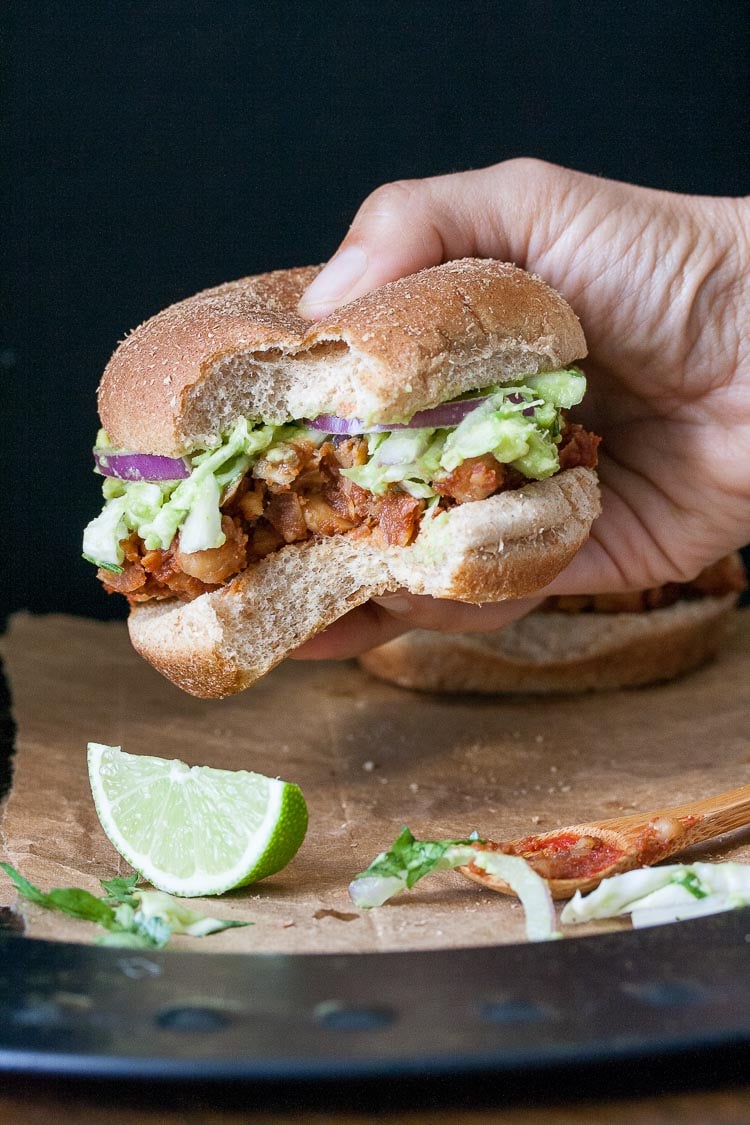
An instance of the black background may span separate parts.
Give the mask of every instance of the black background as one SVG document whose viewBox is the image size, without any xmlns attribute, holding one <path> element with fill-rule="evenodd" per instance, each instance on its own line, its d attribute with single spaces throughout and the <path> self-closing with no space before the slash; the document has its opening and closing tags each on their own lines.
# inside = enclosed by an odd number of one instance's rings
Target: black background
<svg viewBox="0 0 750 1125">
<path fill-rule="evenodd" d="M 266 269 L 323 260 L 332 252 L 363 197 L 382 181 L 476 167 L 526 153 L 594 173 L 680 191 L 720 194 L 747 193 L 750 167 L 750 33 L 745 2 L 591 2 L 448 0 L 357 2 L 144 2 L 19 2 L 4 5 L 0 176 L 4 262 L 0 374 L 3 548 L 0 554 L 0 614 L 18 608 L 124 616 L 124 599 L 106 597 L 80 553 L 81 529 L 100 507 L 100 482 L 91 472 L 90 448 L 96 431 L 95 389 L 105 361 L 126 331 L 165 305 L 208 285 Z"/>
</svg>

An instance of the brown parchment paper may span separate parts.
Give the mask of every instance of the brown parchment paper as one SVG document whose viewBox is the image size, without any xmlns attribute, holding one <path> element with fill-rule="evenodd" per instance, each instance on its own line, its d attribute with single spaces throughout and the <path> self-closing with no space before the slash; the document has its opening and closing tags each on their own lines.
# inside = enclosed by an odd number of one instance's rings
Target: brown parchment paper
<svg viewBox="0 0 750 1125">
<path fill-rule="evenodd" d="M 191 900 L 196 910 L 255 923 L 201 940 L 175 936 L 169 948 L 222 952 L 339 952 L 472 946 L 525 940 L 522 913 L 515 900 L 484 890 L 455 873 L 441 873 L 378 910 L 358 911 L 347 896 L 348 883 L 407 823 L 419 838 L 462 836 L 475 829 L 490 838 L 507 839 L 572 823 L 682 802 L 750 782 L 750 611 L 737 612 L 724 651 L 716 663 L 675 683 L 640 690 L 553 699 L 419 696 L 372 680 L 353 663 L 286 663 L 243 694 L 220 701 L 193 700 L 163 679 L 131 650 L 125 625 L 58 616 L 16 615 L 0 643 L 17 726 L 14 783 L 3 809 L 1 855 L 42 887 L 78 885 L 100 894 L 99 879 L 130 872 L 100 829 L 89 790 L 85 748 L 88 740 L 222 768 L 247 768 L 300 783 L 309 804 L 310 828 L 302 850 L 285 870 L 265 881 L 218 898 Z M 4 875 L 0 875 L 0 901 L 23 911 L 29 936 L 80 942 L 93 941 L 96 927 L 19 902 Z M 750 833 L 743 830 L 710 845 L 691 857 L 750 860 Z M 572 935 L 591 930 L 590 926 L 567 930 Z"/>
</svg>

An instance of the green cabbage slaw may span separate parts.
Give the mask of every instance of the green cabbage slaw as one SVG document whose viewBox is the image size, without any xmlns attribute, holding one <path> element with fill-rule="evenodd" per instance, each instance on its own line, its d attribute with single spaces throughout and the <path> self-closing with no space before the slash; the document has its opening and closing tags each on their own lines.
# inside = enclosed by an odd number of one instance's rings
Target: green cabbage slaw
<svg viewBox="0 0 750 1125">
<path fill-rule="evenodd" d="M 416 498 L 430 500 L 438 496 L 432 483 L 435 478 L 458 468 L 465 460 L 489 453 L 534 481 L 547 478 L 559 469 L 558 447 L 562 430 L 561 411 L 578 404 L 585 393 L 586 379 L 576 367 L 527 377 L 520 383 L 482 390 L 482 402 L 455 427 L 400 429 L 367 435 L 368 459 L 365 464 L 341 471 L 357 484 L 379 496 L 395 485 Z M 83 543 L 84 558 L 101 568 L 119 572 L 125 560 L 121 542 L 135 531 L 149 550 L 167 550 L 179 531 L 181 552 L 190 553 L 222 546 L 226 539 L 221 527 L 220 503 L 229 488 L 262 458 L 275 462 L 294 456 L 293 442 L 306 439 L 320 445 L 328 435 L 296 423 L 269 425 L 240 418 L 218 446 L 189 456 L 190 476 L 180 481 L 145 482 L 106 477 L 103 485 L 104 509 L 85 529 Z M 100 449 L 109 443 L 104 432 L 97 439 Z"/>
<path fill-rule="evenodd" d="M 750 905 L 750 864 L 727 861 L 722 863 L 700 862 L 640 868 L 604 879 L 593 891 L 584 896 L 579 890 L 563 909 L 561 918 L 562 924 L 573 924 L 630 914 L 634 929 L 700 917 Z"/>
</svg>

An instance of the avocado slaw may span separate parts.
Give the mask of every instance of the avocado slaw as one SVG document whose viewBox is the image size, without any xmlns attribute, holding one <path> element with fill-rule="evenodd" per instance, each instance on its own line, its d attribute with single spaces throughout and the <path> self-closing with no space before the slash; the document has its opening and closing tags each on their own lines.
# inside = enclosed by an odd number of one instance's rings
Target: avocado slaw
<svg viewBox="0 0 750 1125">
<path fill-rule="evenodd" d="M 455 426 L 438 428 L 402 428 L 367 434 L 368 458 L 365 464 L 342 470 L 355 484 L 379 496 L 394 486 L 415 497 L 429 501 L 438 498 L 432 481 L 455 470 L 467 459 L 489 454 L 532 480 L 543 480 L 559 469 L 558 447 L 564 427 L 560 412 L 581 402 L 586 384 L 584 376 L 576 367 L 527 377 L 516 384 L 484 388 L 479 404 Z M 220 547 L 225 542 L 220 507 L 226 492 L 262 458 L 277 462 L 294 455 L 293 443 L 305 440 L 320 446 L 329 435 L 300 423 L 269 425 L 240 418 L 216 447 L 187 456 L 191 474 L 183 480 L 153 482 L 105 477 L 103 485 L 104 509 L 85 529 L 83 543 L 83 556 L 99 567 L 117 572 L 122 569 L 124 554 L 121 542 L 134 532 L 142 539 L 147 550 L 168 550 L 179 531 L 181 552 L 189 553 Z M 97 449 L 110 447 L 108 436 L 100 432 Z"/>
</svg>

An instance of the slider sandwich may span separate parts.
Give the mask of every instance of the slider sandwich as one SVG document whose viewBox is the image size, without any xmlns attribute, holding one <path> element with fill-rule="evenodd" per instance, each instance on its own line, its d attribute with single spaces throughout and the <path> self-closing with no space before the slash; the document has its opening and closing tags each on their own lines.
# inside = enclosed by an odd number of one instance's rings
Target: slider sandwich
<svg viewBox="0 0 750 1125">
<path fill-rule="evenodd" d="M 378 678 L 402 687 L 429 692 L 498 694 L 518 692 L 541 694 L 582 692 L 641 686 L 671 679 L 703 665 L 717 654 L 746 580 L 741 555 L 735 553 L 706 568 L 693 581 L 669 584 L 646 590 L 611 594 L 547 597 L 535 611 L 498 631 L 481 634 L 442 634 L 416 629 L 360 656 L 360 665 Z"/>
<path fill-rule="evenodd" d="M 396 590 L 479 603 L 530 595 L 551 581 L 581 547 L 600 508 L 595 468 L 598 440 L 566 415 L 584 395 L 585 378 L 574 363 L 587 353 L 582 328 L 566 301 L 542 281 L 509 264 L 469 258 L 422 271 L 363 296 L 313 325 L 294 310 L 318 267 L 278 271 L 222 285 L 167 308 L 129 335 L 111 358 L 99 386 L 100 431 L 93 456 L 103 480 L 104 510 L 86 527 L 83 549 L 107 591 L 124 595 L 130 604 L 129 629 L 134 647 L 163 674 L 191 694 L 217 698 L 246 688 L 309 638 L 370 597 Z"/>
</svg>

